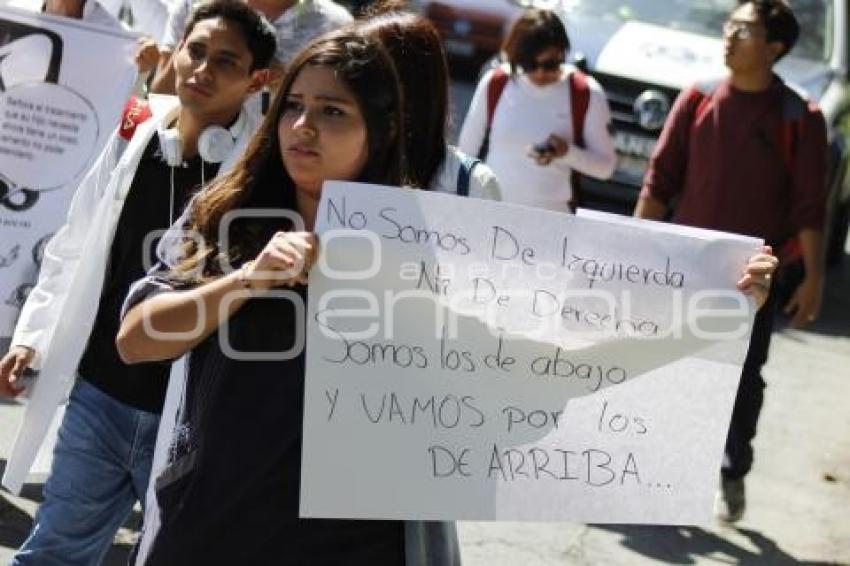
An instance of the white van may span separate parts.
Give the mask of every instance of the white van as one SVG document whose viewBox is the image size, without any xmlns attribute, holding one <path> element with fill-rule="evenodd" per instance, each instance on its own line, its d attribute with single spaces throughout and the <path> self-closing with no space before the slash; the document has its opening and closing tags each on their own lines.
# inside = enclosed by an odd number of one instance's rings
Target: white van
<svg viewBox="0 0 850 566">
<path fill-rule="evenodd" d="M 681 89 L 695 82 L 724 74 L 722 25 L 739 2 L 727 0 L 421 0 L 423 14 L 432 15 L 443 36 L 450 56 L 477 56 L 493 54 L 509 24 L 522 8 L 531 6 L 555 10 L 563 19 L 572 44 L 571 58 L 599 81 L 606 91 L 613 115 L 619 165 L 611 180 L 603 182 L 587 178 L 582 183 L 592 203 L 615 210 L 630 211 L 637 196 L 648 161 L 672 103 Z M 777 73 L 820 104 L 830 129 L 831 173 L 827 238 L 829 258 L 839 258 L 846 238 L 850 208 L 850 186 L 846 174 L 850 141 L 850 92 L 848 85 L 850 54 L 848 0 L 791 0 L 803 31 L 795 49 L 777 65 Z"/>
</svg>

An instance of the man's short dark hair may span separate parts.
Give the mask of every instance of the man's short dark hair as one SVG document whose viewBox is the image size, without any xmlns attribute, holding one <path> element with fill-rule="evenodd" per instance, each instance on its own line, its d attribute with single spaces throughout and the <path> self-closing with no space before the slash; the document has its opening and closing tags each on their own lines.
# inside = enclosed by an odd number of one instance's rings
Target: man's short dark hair
<svg viewBox="0 0 850 566">
<path fill-rule="evenodd" d="M 252 55 L 252 61 L 251 70 L 268 68 L 276 51 L 277 45 L 276 33 L 274 28 L 264 16 L 240 0 L 214 0 L 200 5 L 193 11 L 184 31 L 183 39 L 189 36 L 198 22 L 210 19 L 221 18 L 237 25 L 241 30 L 248 48 Z"/>
<path fill-rule="evenodd" d="M 779 42 L 783 44 L 785 50 L 776 58 L 779 60 L 792 50 L 796 43 L 800 32 L 799 23 L 790 6 L 786 0 L 739 0 L 739 5 L 752 4 L 766 30 L 766 37 L 768 42 Z"/>
</svg>

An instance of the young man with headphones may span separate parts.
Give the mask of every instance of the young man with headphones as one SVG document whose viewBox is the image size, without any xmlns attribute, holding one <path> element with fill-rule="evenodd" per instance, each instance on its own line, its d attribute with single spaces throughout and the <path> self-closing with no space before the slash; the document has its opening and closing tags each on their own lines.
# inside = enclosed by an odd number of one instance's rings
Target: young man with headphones
<svg viewBox="0 0 850 566">
<path fill-rule="evenodd" d="M 20 379 L 26 368 L 41 370 L 32 387 L 31 400 L 2 482 L 13 491 L 19 491 L 58 408 L 70 393 L 53 454 L 53 465 L 30 536 L 10 564 L 98 564 L 111 546 L 112 538 L 138 499 L 143 501 L 171 364 L 124 365 L 115 347 L 121 305 L 130 286 L 154 262 L 155 236 L 174 223 L 194 190 L 231 166 L 243 151 L 257 125 L 254 114 L 242 110 L 246 98 L 263 87 L 276 46 L 275 31 L 266 20 L 239 0 L 218 0 L 200 7 L 190 20 L 175 60 L 177 97 L 153 97 L 149 103 L 129 102 L 121 126 L 75 192 L 66 223 L 47 246 L 39 280 L 22 311 L 9 352 L 0 362 L 0 394 L 15 395 L 21 392 Z"/>
</svg>

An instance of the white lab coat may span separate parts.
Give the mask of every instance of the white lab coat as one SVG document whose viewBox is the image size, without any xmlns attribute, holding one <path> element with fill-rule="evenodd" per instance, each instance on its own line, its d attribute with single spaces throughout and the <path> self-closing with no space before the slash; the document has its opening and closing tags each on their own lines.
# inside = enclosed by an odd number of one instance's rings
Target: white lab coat
<svg viewBox="0 0 850 566">
<path fill-rule="evenodd" d="M 151 96 L 152 117 L 138 126 L 132 139 L 128 143 L 115 132 L 93 166 L 82 180 L 72 200 L 65 224 L 46 246 L 38 283 L 29 295 L 20 316 L 10 345 L 26 345 L 36 351 L 33 368 L 41 371 L 31 390 L 29 402 L 1 483 L 15 494 L 19 492 L 41 448 L 52 453 L 56 428 L 50 424 L 57 419 L 74 383 L 78 364 L 86 346 L 96 315 L 114 233 L 126 197 L 145 149 L 160 125 L 174 118 L 179 108 L 178 98 L 170 96 Z M 259 116 L 246 111 L 243 126 L 231 154 L 222 164 L 220 172 L 228 171 L 243 152 L 259 123 Z"/>
</svg>

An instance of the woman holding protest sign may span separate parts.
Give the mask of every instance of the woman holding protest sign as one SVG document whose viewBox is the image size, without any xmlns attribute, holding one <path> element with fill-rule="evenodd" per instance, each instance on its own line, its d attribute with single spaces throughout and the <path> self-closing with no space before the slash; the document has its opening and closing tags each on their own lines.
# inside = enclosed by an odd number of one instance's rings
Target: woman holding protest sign
<svg viewBox="0 0 850 566">
<path fill-rule="evenodd" d="M 437 32 L 429 21 L 414 14 L 394 11 L 393 2 L 387 2 L 376 8 L 382 13 L 350 27 L 349 31 L 380 41 L 391 56 L 400 75 L 401 85 L 406 103 L 404 117 L 405 146 L 408 158 L 405 178 L 408 184 L 422 188 L 473 197 L 499 200 L 500 194 L 495 177 L 489 168 L 462 155 L 457 149 L 446 145 L 445 133 L 448 111 L 448 72 L 441 41 Z M 460 563 L 459 549 L 453 523 L 407 522 L 405 526 L 405 544 L 408 557 L 417 556 L 417 563 L 430 563 L 433 559 L 444 565 Z M 142 553 L 146 553 L 151 533 L 145 533 Z"/>
<path fill-rule="evenodd" d="M 479 156 L 493 169 L 499 181 L 505 201 L 567 212 L 578 204 L 578 173 L 604 179 L 614 172 L 616 157 L 613 139 L 609 132 L 610 113 L 604 92 L 596 81 L 565 62 L 570 43 L 564 26 L 554 11 L 529 9 L 513 24 L 502 46 L 507 62 L 486 73 L 478 85 L 460 133 L 459 148 L 466 153 Z"/>
<path fill-rule="evenodd" d="M 156 482 L 162 525 L 145 564 L 205 563 L 296 564 L 338 563 L 379 565 L 404 564 L 403 523 L 390 521 L 302 520 L 298 518 L 304 362 L 298 338 L 303 321 L 306 273 L 317 255 L 317 240 L 312 233 L 322 184 L 327 179 L 353 180 L 393 185 L 403 184 L 402 98 L 393 64 L 381 45 L 351 32 L 318 39 L 294 59 L 265 123 L 232 173 L 211 184 L 191 203 L 189 227 L 203 236 L 203 243 L 187 241 L 182 261 L 165 273 L 142 280 L 127 299 L 129 306 L 118 340 L 120 353 L 129 362 L 173 358 L 191 350 L 182 416 L 172 444 L 170 464 Z M 248 208 L 266 210 L 266 218 L 237 218 L 230 224 L 227 243 L 217 238 L 226 213 Z M 245 360 L 244 352 L 268 352 L 257 361 Z M 148 334 L 145 323 L 169 336 Z M 192 334 L 186 339 L 168 339 L 179 332 Z M 295 351 L 289 359 L 281 359 L 280 352 Z M 267 291 L 283 286 L 287 291 Z"/>
<path fill-rule="evenodd" d="M 403 564 L 411 562 L 403 525 L 393 521 L 323 521 L 298 519 L 304 359 L 297 340 L 305 321 L 299 307 L 306 293 L 306 273 L 318 254 L 313 228 L 323 180 L 340 179 L 399 185 L 405 181 L 401 95 L 395 70 L 385 50 L 374 40 L 352 32 L 328 36 L 312 44 L 294 60 L 266 122 L 235 171 L 208 187 L 194 200 L 188 213 L 189 227 L 204 239 L 187 242 L 182 260 L 160 276 L 152 276 L 135 286 L 117 343 L 128 363 L 173 358 L 191 350 L 186 393 L 169 466 L 157 481 L 163 524 L 145 563 Z M 227 242 L 219 239 L 219 230 L 231 212 L 249 208 L 290 210 L 303 218 L 305 232 L 293 218 L 235 218 L 230 225 Z M 760 258 L 748 267 L 756 282 L 773 268 L 768 259 Z M 427 563 L 447 563 L 448 557 L 432 553 Z M 245 354 L 270 353 L 259 360 L 245 359 Z M 291 359 L 280 359 L 280 352 L 296 351 Z"/>
</svg>

